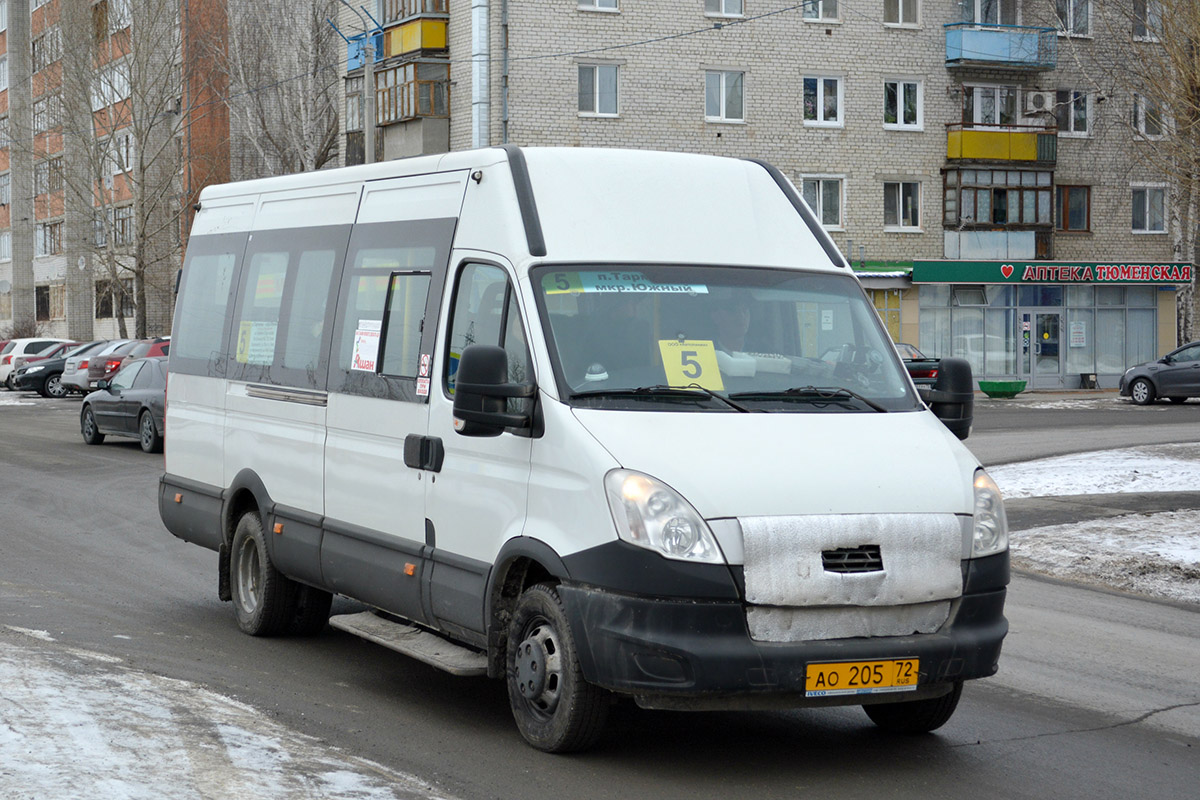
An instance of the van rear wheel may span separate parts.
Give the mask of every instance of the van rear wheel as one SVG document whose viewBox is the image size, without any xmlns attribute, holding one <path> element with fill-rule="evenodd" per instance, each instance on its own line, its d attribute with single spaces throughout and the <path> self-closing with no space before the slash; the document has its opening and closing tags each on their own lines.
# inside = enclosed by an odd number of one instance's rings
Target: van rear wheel
<svg viewBox="0 0 1200 800">
<path fill-rule="evenodd" d="M 260 518 L 256 512 L 246 512 L 238 521 L 232 544 L 230 562 L 230 580 L 234 608 L 239 628 L 251 636 L 276 636 L 286 631 L 296 611 L 296 584 L 275 569 L 268 554 Z"/>
<path fill-rule="evenodd" d="M 944 725 L 951 717 L 955 711 L 961 695 L 963 683 L 960 681 L 955 683 L 951 692 L 943 696 L 925 700 L 865 705 L 863 709 L 867 715 L 876 725 L 890 732 L 912 734 L 931 732 Z"/>
<path fill-rule="evenodd" d="M 520 597 L 509 624 L 506 672 L 510 705 L 519 730 L 527 742 L 539 750 L 554 753 L 579 751 L 591 746 L 600 736 L 608 714 L 609 700 L 607 693 L 585 681 L 577 656 L 576 646 L 558 594 L 553 585 L 542 583 L 529 587 Z"/>
</svg>

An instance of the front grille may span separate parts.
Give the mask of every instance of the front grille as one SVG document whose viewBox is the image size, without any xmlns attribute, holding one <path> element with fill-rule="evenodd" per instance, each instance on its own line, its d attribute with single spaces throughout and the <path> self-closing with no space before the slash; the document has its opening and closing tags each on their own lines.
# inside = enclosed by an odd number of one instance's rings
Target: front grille
<svg viewBox="0 0 1200 800">
<path fill-rule="evenodd" d="M 854 548 L 840 548 L 822 551 L 822 565 L 826 572 L 845 574 L 883 571 L 883 566 L 880 545 L 861 545 Z"/>
</svg>

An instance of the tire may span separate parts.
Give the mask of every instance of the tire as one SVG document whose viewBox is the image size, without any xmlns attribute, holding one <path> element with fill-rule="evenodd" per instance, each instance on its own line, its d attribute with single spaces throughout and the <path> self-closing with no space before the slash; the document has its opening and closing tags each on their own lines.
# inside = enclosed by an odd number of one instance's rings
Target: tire
<svg viewBox="0 0 1200 800">
<path fill-rule="evenodd" d="M 6 378 L 4 382 L 5 388 L 10 391 L 14 391 L 13 376 L 11 372 Z"/>
<path fill-rule="evenodd" d="M 232 599 L 239 629 L 252 636 L 275 636 L 286 632 L 296 612 L 296 593 L 299 586 L 275 569 L 269 557 L 260 519 L 256 512 L 247 512 L 240 517 L 233 538 L 229 563 Z"/>
<path fill-rule="evenodd" d="M 61 374 L 56 374 L 47 377 L 40 390 L 40 394 L 44 397 L 53 398 L 60 398 L 65 397 L 68 393 L 68 388 L 61 383 Z"/>
<path fill-rule="evenodd" d="M 92 409 L 90 405 L 86 405 L 81 414 L 81 432 L 84 442 L 89 445 L 97 445 L 102 444 L 105 438 L 104 434 L 99 432 Z"/>
<path fill-rule="evenodd" d="M 158 433 L 150 411 L 143 411 L 139 418 L 139 440 L 142 450 L 147 453 L 154 453 L 161 452 L 162 448 L 162 438 Z"/>
<path fill-rule="evenodd" d="M 1134 404 L 1143 406 L 1153 404 L 1156 394 L 1153 385 L 1146 378 L 1136 378 L 1130 386 L 1130 395 L 1131 399 Z"/>
<path fill-rule="evenodd" d="M 955 683 L 952 691 L 944 696 L 925 700 L 865 705 L 863 709 L 869 718 L 879 727 L 890 732 L 906 734 L 928 733 L 939 728 L 949 721 L 957 707 L 964 684 L 960 681 Z"/>
<path fill-rule="evenodd" d="M 545 752 L 560 753 L 579 751 L 589 747 L 599 738 L 607 718 L 610 699 L 607 693 L 585 681 L 577 656 L 576 646 L 558 594 L 551 584 L 541 583 L 529 587 L 519 598 L 508 627 L 508 646 L 506 656 L 506 679 L 512 712 L 520 733 L 530 745 Z"/>
<path fill-rule="evenodd" d="M 332 593 L 306 585 L 296 585 L 296 610 L 288 624 L 286 634 L 300 636 L 313 636 L 324 630 L 328 623 L 332 601 Z"/>
</svg>

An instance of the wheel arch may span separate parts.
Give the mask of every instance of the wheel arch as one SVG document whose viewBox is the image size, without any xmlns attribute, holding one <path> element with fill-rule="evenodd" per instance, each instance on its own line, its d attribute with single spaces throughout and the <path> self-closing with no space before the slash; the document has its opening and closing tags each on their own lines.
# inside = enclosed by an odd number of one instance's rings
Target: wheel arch
<svg viewBox="0 0 1200 800">
<path fill-rule="evenodd" d="M 252 470 L 247 468 L 238 473 L 223 494 L 221 517 L 221 543 L 218 550 L 218 596 L 221 601 L 232 601 L 232 591 L 229 572 L 230 566 L 232 540 L 239 518 L 248 511 L 257 511 L 264 526 L 268 525 L 268 518 L 273 511 L 274 505 L 266 488 L 260 477 Z"/>
<path fill-rule="evenodd" d="M 503 546 L 489 575 L 485 602 L 488 648 L 488 676 L 495 678 L 504 675 L 508 624 L 519 597 L 529 586 L 542 582 L 559 583 L 570 579 L 570 574 L 559 555 L 548 544 L 530 537 L 516 537 Z"/>
</svg>

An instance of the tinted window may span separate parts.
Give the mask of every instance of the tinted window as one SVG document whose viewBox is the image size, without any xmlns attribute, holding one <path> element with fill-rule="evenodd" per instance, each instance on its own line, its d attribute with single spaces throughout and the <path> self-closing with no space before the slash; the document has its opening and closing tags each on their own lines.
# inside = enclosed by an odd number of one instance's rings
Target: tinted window
<svg viewBox="0 0 1200 800">
<path fill-rule="evenodd" d="M 133 389 L 146 389 L 153 388 L 156 382 L 157 372 L 157 365 L 152 362 L 146 361 L 138 373 L 132 385 Z"/>
<path fill-rule="evenodd" d="M 183 279 L 177 304 L 173 334 L 176 345 L 176 370 L 198 374 L 216 374 L 224 360 L 223 350 L 228 308 L 240 255 L 246 239 L 244 234 L 222 236 L 194 237 L 189 241 L 187 258 L 183 271 Z"/>
<path fill-rule="evenodd" d="M 125 389 L 131 388 L 138 375 L 146 363 L 145 361 L 135 361 L 120 370 L 112 379 L 110 385 L 112 388 Z"/>
<path fill-rule="evenodd" d="M 456 286 L 446 367 L 444 371 L 446 390 L 453 394 L 458 361 L 464 348 L 473 344 L 501 345 L 508 352 L 508 378 L 510 382 L 525 382 L 532 378 L 523 328 L 516 299 L 503 269 L 489 265 L 469 264 L 462 269 Z"/>
<path fill-rule="evenodd" d="M 431 277 L 429 273 L 397 273 L 390 276 L 380 372 L 385 375 L 405 377 L 416 377 L 419 369 L 419 358 L 422 326 Z"/>
</svg>

